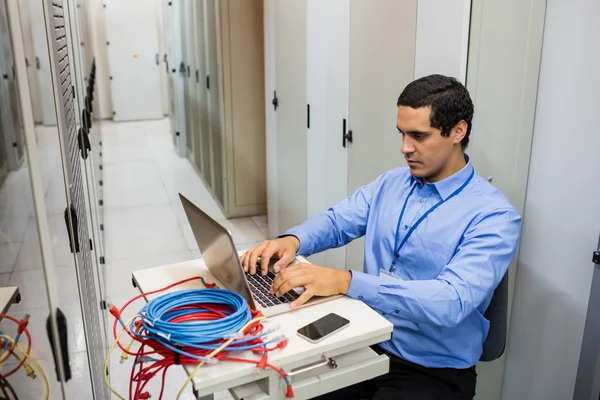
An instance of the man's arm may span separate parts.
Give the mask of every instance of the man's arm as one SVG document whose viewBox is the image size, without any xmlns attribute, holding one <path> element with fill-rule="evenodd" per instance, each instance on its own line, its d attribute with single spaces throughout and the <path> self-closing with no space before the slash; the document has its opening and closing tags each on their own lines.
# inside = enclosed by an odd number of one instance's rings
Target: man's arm
<svg viewBox="0 0 600 400">
<path fill-rule="evenodd" d="M 470 226 L 465 233 L 464 238 L 452 260 L 444 268 L 436 279 L 408 281 L 386 277 L 369 275 L 352 270 L 352 279 L 347 295 L 362 300 L 373 308 L 418 323 L 425 323 L 443 326 L 456 326 L 481 304 L 495 289 L 506 272 L 516 252 L 520 236 L 521 218 L 515 209 L 503 209 L 487 214 Z"/>
<path fill-rule="evenodd" d="M 302 224 L 289 230 L 279 237 L 294 236 L 300 241 L 299 254 L 308 256 L 332 248 L 340 247 L 365 234 L 371 202 L 380 189 L 386 175 L 386 172 L 367 185 L 361 186 L 354 194 L 328 210 L 312 217 Z"/>
</svg>

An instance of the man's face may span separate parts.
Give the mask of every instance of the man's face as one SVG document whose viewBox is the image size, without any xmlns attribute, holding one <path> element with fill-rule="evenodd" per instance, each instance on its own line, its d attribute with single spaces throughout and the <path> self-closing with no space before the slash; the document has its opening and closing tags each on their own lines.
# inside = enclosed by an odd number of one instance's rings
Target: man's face
<svg viewBox="0 0 600 400">
<path fill-rule="evenodd" d="M 401 151 L 407 162 L 412 175 L 430 182 L 438 181 L 438 176 L 442 174 L 452 155 L 455 148 L 455 144 L 459 144 L 464 135 L 457 134 L 454 128 L 448 138 L 441 135 L 441 130 L 431 127 L 430 122 L 431 107 L 424 107 L 416 109 L 406 106 L 399 106 L 397 117 L 397 128 L 403 135 Z"/>
</svg>

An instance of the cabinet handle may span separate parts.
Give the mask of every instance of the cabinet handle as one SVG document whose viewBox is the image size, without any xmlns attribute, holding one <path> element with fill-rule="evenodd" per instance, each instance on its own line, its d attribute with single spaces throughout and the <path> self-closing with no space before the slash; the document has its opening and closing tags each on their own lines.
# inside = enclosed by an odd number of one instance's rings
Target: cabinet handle
<svg viewBox="0 0 600 400">
<path fill-rule="evenodd" d="M 352 130 L 349 130 L 347 134 L 346 131 L 346 119 L 343 119 L 343 146 L 345 149 L 346 145 L 346 141 L 352 143 L 353 139 L 352 132 Z"/>
<path fill-rule="evenodd" d="M 274 91 L 274 96 L 272 102 L 273 107 L 274 105 L 274 109 L 276 112 L 278 105 L 278 99 L 276 91 Z"/>
</svg>

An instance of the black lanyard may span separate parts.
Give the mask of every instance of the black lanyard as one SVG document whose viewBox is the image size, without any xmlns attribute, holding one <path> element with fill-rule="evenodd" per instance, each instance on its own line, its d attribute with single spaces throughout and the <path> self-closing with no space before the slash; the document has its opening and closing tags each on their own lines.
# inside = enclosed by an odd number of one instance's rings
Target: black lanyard
<svg viewBox="0 0 600 400">
<path fill-rule="evenodd" d="M 432 212 L 437 208 L 447 201 L 461 192 L 468 184 L 474 176 L 474 169 L 470 175 L 464 183 L 450 195 L 445 199 L 441 200 L 423 214 L 411 228 L 407 233 L 402 240 L 398 246 L 398 235 L 402 219 L 409 199 L 414 191 L 416 184 L 412 186 L 411 190 L 408 195 L 405 201 L 398 220 L 395 239 L 394 249 L 396 250 L 394 253 L 395 257 L 390 268 L 390 272 L 394 271 L 396 267 L 395 264 L 395 260 L 399 254 L 402 248 L 410 236 L 420 223 Z"/>
</svg>

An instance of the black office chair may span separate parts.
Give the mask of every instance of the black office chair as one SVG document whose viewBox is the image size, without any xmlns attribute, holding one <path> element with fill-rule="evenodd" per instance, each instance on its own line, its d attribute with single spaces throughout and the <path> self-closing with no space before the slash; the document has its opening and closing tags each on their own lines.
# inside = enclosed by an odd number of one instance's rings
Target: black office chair
<svg viewBox="0 0 600 400">
<path fill-rule="evenodd" d="M 508 301 L 508 270 L 495 290 L 491 301 L 484 315 L 490 322 L 490 326 L 487 338 L 483 345 L 483 352 L 480 361 L 488 362 L 493 361 L 501 357 L 505 350 L 507 337 Z"/>
</svg>

